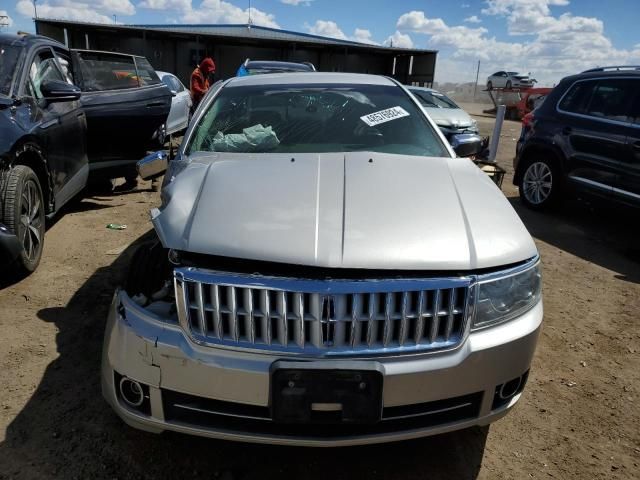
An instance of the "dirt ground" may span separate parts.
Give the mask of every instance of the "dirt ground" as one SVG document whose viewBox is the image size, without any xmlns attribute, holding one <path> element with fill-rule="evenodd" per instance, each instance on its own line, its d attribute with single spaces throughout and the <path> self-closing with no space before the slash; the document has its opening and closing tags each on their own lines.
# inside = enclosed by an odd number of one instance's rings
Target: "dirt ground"
<svg viewBox="0 0 640 480">
<path fill-rule="evenodd" d="M 158 204 L 158 196 L 144 182 L 134 193 L 87 197 L 69 206 L 47 232 L 44 256 L 37 273 L 0 291 L 0 478 L 128 479 L 159 478 L 248 479 L 290 478 L 529 479 L 640 478 L 640 215 L 615 207 L 596 207 L 585 201 L 569 201 L 557 214 L 538 214 L 521 208 L 511 181 L 511 161 L 520 124 L 506 121 L 498 161 L 508 172 L 502 188 L 535 238 L 544 263 L 545 322 L 525 394 L 512 413 L 489 428 L 471 430 L 397 444 L 329 450 L 260 446 L 201 439 L 175 434 L 151 435 L 126 427 L 107 406 L 100 395 L 99 363 L 106 312 L 114 289 L 123 279 L 134 242 L 149 230 L 148 210 Z M 491 132 L 493 119 L 477 115 L 483 134 Z M 125 231 L 114 231 L 104 228 L 111 221 L 129 225 Z"/>
</svg>

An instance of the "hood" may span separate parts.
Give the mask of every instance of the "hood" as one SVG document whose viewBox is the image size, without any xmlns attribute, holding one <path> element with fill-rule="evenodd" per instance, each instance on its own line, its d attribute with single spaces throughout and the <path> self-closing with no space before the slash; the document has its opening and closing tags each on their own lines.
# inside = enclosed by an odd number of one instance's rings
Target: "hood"
<svg viewBox="0 0 640 480">
<path fill-rule="evenodd" d="M 447 127 L 452 127 L 456 128 L 461 127 L 468 127 L 473 125 L 472 119 L 463 109 L 445 108 L 424 107 L 428 114 L 438 126 Z"/>
<path fill-rule="evenodd" d="M 294 157 L 277 154 L 212 154 L 195 160 L 164 189 L 165 207 L 151 212 L 154 225 L 164 247 L 198 253 L 292 264 L 338 268 L 413 270 L 467 270 L 511 264 L 535 256 L 537 251 L 531 237 L 500 190 L 469 159 L 421 157 L 358 152 L 343 154 L 301 154 Z"/>
</svg>

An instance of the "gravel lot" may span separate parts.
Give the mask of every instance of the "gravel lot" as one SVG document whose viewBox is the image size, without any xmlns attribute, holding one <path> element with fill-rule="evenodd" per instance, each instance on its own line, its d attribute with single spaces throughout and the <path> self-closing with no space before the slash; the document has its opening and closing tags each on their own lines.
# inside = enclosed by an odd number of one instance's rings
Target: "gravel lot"
<svg viewBox="0 0 640 480">
<path fill-rule="evenodd" d="M 130 479 L 145 478 L 261 479 L 276 478 L 343 478 L 516 479 L 539 478 L 579 479 L 596 478 L 640 478 L 640 215 L 615 207 L 595 207 L 584 201 L 571 201 L 554 215 L 540 215 L 521 208 L 511 181 L 511 162 L 520 123 L 506 121 L 498 161 L 508 172 L 502 188 L 535 238 L 544 262 L 545 323 L 524 397 L 512 413 L 488 429 L 476 429 L 404 443 L 332 450 L 273 447 L 222 442 L 171 434 L 157 436 L 133 430 L 123 424 L 101 399 L 99 379 L 99 364 L 105 316 L 114 289 L 122 280 L 135 242 L 149 231 L 148 210 L 158 203 L 158 196 L 144 183 L 133 193 L 87 197 L 70 205 L 47 232 L 44 258 L 37 272 L 19 283 L 0 287 L 0 478 Z M 478 115 L 482 133 L 490 133 L 494 119 Z M 104 226 L 112 221 L 129 225 L 124 231 L 109 231 Z M 482 107 L 467 105 L 468 110 L 477 113 Z"/>
</svg>

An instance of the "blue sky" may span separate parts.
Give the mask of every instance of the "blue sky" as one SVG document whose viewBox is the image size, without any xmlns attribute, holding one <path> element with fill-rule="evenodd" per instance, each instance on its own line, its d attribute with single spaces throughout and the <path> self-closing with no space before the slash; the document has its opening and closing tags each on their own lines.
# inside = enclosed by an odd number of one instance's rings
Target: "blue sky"
<svg viewBox="0 0 640 480">
<path fill-rule="evenodd" d="M 474 79 L 476 62 L 481 59 L 481 75 L 485 76 L 496 70 L 506 69 L 530 72 L 542 82 L 554 84 L 564 75 L 597 65 L 640 63 L 640 36 L 637 32 L 637 23 L 640 18 L 640 0 L 312 0 L 251 0 L 253 22 L 262 25 L 372 43 L 439 50 L 436 81 L 470 81 Z M 113 14 L 119 23 L 247 23 L 249 0 L 37 0 L 38 12 L 41 17 L 64 18 L 95 22 L 113 22 Z M 8 15 L 10 25 L 4 31 L 33 30 L 33 6 L 31 0 L 3 0 L 0 15 Z"/>
</svg>

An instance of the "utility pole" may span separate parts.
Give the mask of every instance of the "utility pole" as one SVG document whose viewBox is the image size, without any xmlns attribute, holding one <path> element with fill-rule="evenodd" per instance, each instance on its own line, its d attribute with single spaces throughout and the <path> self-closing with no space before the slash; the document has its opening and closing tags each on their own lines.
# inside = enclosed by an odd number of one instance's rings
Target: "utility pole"
<svg viewBox="0 0 640 480">
<path fill-rule="evenodd" d="M 248 24 L 249 28 L 250 28 L 252 20 L 251 19 L 251 0 L 249 0 L 248 18 Z"/>
<path fill-rule="evenodd" d="M 117 19 L 116 14 L 113 14 L 113 23 L 115 24 L 117 23 Z"/>
<path fill-rule="evenodd" d="M 480 60 L 478 60 L 476 76 L 474 91 L 474 99 L 476 98 L 478 83 L 479 78 Z"/>
<path fill-rule="evenodd" d="M 38 17 L 37 8 L 36 4 L 37 0 L 32 0 L 34 8 L 34 12 L 35 18 L 36 20 Z"/>
</svg>

